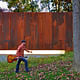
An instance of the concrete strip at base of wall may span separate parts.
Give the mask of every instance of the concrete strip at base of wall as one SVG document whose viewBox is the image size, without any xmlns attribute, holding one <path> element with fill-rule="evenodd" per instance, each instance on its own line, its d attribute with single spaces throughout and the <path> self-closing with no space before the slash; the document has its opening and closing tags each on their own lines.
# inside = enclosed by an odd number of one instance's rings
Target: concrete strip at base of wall
<svg viewBox="0 0 80 80">
<path fill-rule="evenodd" d="M 26 54 L 29 55 L 50 55 L 61 54 L 65 54 L 65 50 L 29 50 L 33 52 L 31 53 L 29 53 L 25 51 L 24 52 L 25 56 Z M 0 55 L 5 55 L 14 54 L 15 55 L 17 50 L 0 50 Z"/>
<path fill-rule="evenodd" d="M 30 57 L 36 57 L 34 58 L 39 57 L 43 57 L 52 56 L 56 56 L 61 54 L 65 54 L 65 50 L 32 50 L 32 53 L 27 53 L 29 52 L 24 51 L 24 56 L 28 56 L 29 57 L 25 59 L 28 59 Z M 11 55 L 16 55 L 16 51 L 18 50 L 0 50 L 0 62 L 8 61 L 7 60 L 7 55 L 13 54 Z"/>
</svg>

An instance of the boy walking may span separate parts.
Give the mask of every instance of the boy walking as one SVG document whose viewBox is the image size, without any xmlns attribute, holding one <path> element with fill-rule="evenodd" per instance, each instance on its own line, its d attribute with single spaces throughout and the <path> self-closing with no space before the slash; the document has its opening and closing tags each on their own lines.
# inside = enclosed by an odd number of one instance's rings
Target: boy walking
<svg viewBox="0 0 80 80">
<path fill-rule="evenodd" d="M 20 72 L 19 71 L 19 66 L 21 61 L 25 62 L 25 68 L 26 72 L 29 72 L 28 66 L 28 62 L 27 61 L 24 57 L 24 50 L 26 50 L 28 52 L 32 53 L 32 51 L 30 51 L 27 49 L 26 48 L 26 41 L 24 40 L 22 40 L 20 45 L 18 46 L 17 50 L 16 55 L 18 59 L 18 61 L 16 67 L 16 73 Z"/>
</svg>

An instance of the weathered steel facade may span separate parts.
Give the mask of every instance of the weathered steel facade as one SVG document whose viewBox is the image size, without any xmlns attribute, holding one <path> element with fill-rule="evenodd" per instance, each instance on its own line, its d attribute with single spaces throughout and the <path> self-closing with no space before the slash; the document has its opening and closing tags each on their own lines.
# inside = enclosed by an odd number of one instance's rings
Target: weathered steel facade
<svg viewBox="0 0 80 80">
<path fill-rule="evenodd" d="M 27 44 L 28 45 L 26 45 L 28 49 L 39 50 L 73 50 L 73 44 L 72 40 L 73 36 L 72 23 L 72 14 L 71 12 L 63 13 L 28 13 L 24 12 L 26 13 L 20 13 L 13 12 L 9 13 L 0 13 L 0 50 L 4 50 L 8 49 L 10 50 L 17 49 L 17 46 L 20 44 L 21 40 L 25 39 Z"/>
</svg>

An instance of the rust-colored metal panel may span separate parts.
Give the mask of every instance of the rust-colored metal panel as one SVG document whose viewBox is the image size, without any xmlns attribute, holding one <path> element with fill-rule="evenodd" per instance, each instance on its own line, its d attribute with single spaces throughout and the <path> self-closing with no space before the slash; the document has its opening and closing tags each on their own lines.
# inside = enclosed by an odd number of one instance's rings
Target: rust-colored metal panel
<svg viewBox="0 0 80 80">
<path fill-rule="evenodd" d="M 46 13 L 48 14 L 44 13 L 39 13 L 38 15 L 38 19 L 37 23 L 38 27 L 38 33 L 39 37 L 38 35 L 39 40 L 38 38 L 39 41 L 38 46 L 39 44 L 39 49 L 51 49 L 52 47 L 51 42 L 52 44 L 52 21 L 51 16 L 52 18 L 51 13 Z"/>
<path fill-rule="evenodd" d="M 24 34 L 24 14 L 22 13 L 17 13 L 16 19 L 17 17 L 17 23 L 16 21 L 17 25 L 17 30 L 16 30 L 17 32 L 16 36 L 17 34 L 17 43 L 16 44 L 18 45 L 22 42 L 20 41 L 25 39 Z"/>
<path fill-rule="evenodd" d="M 16 49 L 21 42 L 22 39 L 23 41 L 24 37 L 24 14 L 22 13 L 11 13 L 10 17 L 11 23 L 11 33 L 10 38 L 9 49 Z"/>
<path fill-rule="evenodd" d="M 10 25 L 9 27 L 10 19 L 9 21 L 10 17 L 9 14 L 5 13 L 1 15 L 3 15 L 3 19 L 2 23 L 3 21 L 2 25 L 3 23 L 2 29 L 3 27 L 2 31 L 4 34 L 3 33 L 4 39 L 5 40 L 10 40 L 10 29 L 9 31 Z"/>
<path fill-rule="evenodd" d="M 62 45 L 64 46 L 65 44 L 60 44 L 64 42 L 65 38 L 65 14 L 63 13 L 53 13 L 52 16 L 52 22 L 53 20 L 52 27 L 52 43 L 53 49 L 63 49 Z M 65 50 L 65 47 L 64 48 Z"/>
<path fill-rule="evenodd" d="M 3 38 L 1 37 L 3 37 L 2 30 L 3 22 L 2 24 L 3 19 L 2 21 L 3 17 L 1 12 L 0 15 L 0 44 Z"/>
<path fill-rule="evenodd" d="M 9 24 L 10 22 L 9 18 L 10 18 L 9 14 L 5 13 L 3 14 L 2 12 L 0 15 L 0 49 L 8 49 L 8 45 L 10 38 L 10 28 Z"/>
<path fill-rule="evenodd" d="M 27 48 L 30 49 L 31 45 L 31 30 L 30 32 L 31 28 L 30 30 L 31 26 L 30 28 L 31 24 L 30 26 L 31 20 L 31 14 L 29 13 L 24 13 L 24 37 L 26 41 L 27 45 Z"/>
<path fill-rule="evenodd" d="M 25 13 L 27 12 L 23 13 L 22 12 L 18 13 L 12 12 L 10 13 L 0 13 L 0 49 L 16 49 L 19 44 L 20 44 L 21 40 L 25 39 L 27 43 L 27 47 L 28 49 L 43 50 L 43 49 L 46 50 L 73 50 L 73 44 L 72 40 L 73 36 L 72 33 L 73 35 L 72 25 L 73 27 L 72 22 L 72 14 L 71 12 L 65 13 L 34 13 L 36 12 L 29 13 L 31 12 Z"/>
<path fill-rule="evenodd" d="M 18 19 L 15 17 L 18 16 L 14 13 L 15 14 L 11 13 L 10 15 L 11 27 L 10 31 L 11 30 L 10 32 L 10 36 L 9 49 L 14 49 L 18 47 L 15 45 L 17 42 L 17 33 L 18 29 L 17 22 Z"/>
<path fill-rule="evenodd" d="M 37 23 L 38 25 L 37 20 L 37 14 L 35 13 L 25 13 L 25 24 L 24 22 L 25 26 L 25 35 L 24 33 L 25 37 L 26 42 L 27 40 L 27 45 L 28 49 L 39 49 L 38 44 L 38 27 Z"/>
<path fill-rule="evenodd" d="M 44 35 L 43 32 L 43 28 L 44 22 L 43 18 L 45 17 L 44 13 L 39 13 L 38 16 L 38 31 L 39 37 L 38 35 L 39 41 L 38 45 L 39 43 L 39 49 L 41 49 L 42 48 L 43 50 L 43 43 L 44 45 L 43 40 Z"/>
<path fill-rule="evenodd" d="M 42 30 L 42 35 L 41 35 L 43 39 L 43 45 L 42 43 L 43 47 L 40 48 L 43 49 L 52 49 L 52 44 L 51 46 L 52 40 L 52 21 L 51 16 L 52 18 L 51 13 L 47 13 L 46 15 L 46 13 L 42 13 L 40 16 L 42 15 L 42 20 L 41 18 L 42 22 L 42 26 L 41 24 Z M 40 44 L 41 44 L 41 43 L 40 42 Z"/>
<path fill-rule="evenodd" d="M 65 17 L 66 22 L 65 20 L 66 24 L 65 22 L 66 26 L 66 32 L 65 30 L 66 34 L 65 36 L 66 36 L 65 44 L 66 42 L 65 46 L 66 50 L 72 50 L 73 48 L 73 41 L 72 43 L 73 39 L 73 30 L 72 23 L 73 25 L 72 20 L 72 13 L 65 13 L 65 15 L 66 19 Z"/>
<path fill-rule="evenodd" d="M 27 40 L 27 45 L 28 49 L 31 49 L 32 47 L 32 41 L 31 30 L 32 18 L 32 14 L 29 13 L 25 13 L 25 35 L 24 33 L 25 37 L 26 42 Z M 34 36 L 33 35 L 33 37 L 34 37 Z M 34 46 L 35 46 L 35 45 L 34 44 Z"/>
<path fill-rule="evenodd" d="M 31 49 L 37 49 L 39 47 L 35 45 L 39 44 L 38 43 L 38 38 L 37 34 L 38 36 L 38 31 L 37 20 L 38 18 L 36 13 L 34 13 L 32 14 L 31 23 L 31 42 L 32 46 L 31 44 Z"/>
<path fill-rule="evenodd" d="M 4 48 L 3 47 L 3 43 L 2 45 L 4 39 L 3 34 L 3 16 L 1 12 L 0 14 L 0 49 Z"/>
<path fill-rule="evenodd" d="M 52 44 L 51 46 L 52 42 L 52 18 L 51 20 L 52 16 L 51 13 L 47 13 L 49 14 L 46 14 L 44 25 L 46 26 L 43 27 L 44 35 L 44 40 L 45 46 L 43 46 L 47 49 L 52 49 Z M 45 24 L 45 22 L 46 22 L 46 23 Z M 46 37 L 46 35 L 47 35 L 47 36 Z"/>
</svg>

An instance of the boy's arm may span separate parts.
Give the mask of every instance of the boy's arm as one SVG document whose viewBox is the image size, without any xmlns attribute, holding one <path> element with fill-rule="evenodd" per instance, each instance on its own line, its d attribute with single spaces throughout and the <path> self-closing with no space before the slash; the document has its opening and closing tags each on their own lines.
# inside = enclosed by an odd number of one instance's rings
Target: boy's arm
<svg viewBox="0 0 80 80">
<path fill-rule="evenodd" d="M 32 51 L 29 51 L 29 50 L 25 48 L 26 51 L 32 53 Z"/>
</svg>

